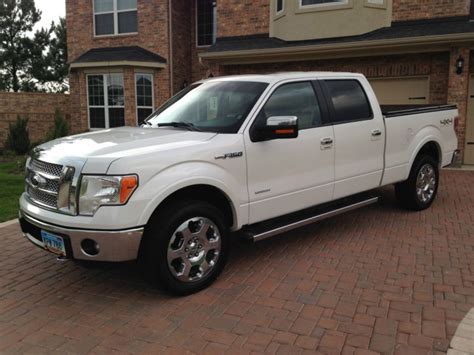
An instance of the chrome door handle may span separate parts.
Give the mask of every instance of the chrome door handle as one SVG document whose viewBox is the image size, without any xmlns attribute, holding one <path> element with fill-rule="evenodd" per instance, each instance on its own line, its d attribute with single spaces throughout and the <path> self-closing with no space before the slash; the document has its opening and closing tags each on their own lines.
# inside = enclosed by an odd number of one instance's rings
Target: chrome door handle
<svg viewBox="0 0 474 355">
<path fill-rule="evenodd" d="M 333 139 L 331 137 L 327 137 L 322 139 L 321 140 L 321 150 L 324 150 L 331 149 L 331 148 L 333 144 Z"/>
<path fill-rule="evenodd" d="M 321 139 L 321 145 L 325 145 L 325 146 L 333 144 L 333 139 L 330 137 L 325 138 Z"/>
<path fill-rule="evenodd" d="M 373 137 L 378 137 L 382 135 L 382 132 L 380 130 L 376 129 L 371 132 L 371 133 Z"/>
</svg>

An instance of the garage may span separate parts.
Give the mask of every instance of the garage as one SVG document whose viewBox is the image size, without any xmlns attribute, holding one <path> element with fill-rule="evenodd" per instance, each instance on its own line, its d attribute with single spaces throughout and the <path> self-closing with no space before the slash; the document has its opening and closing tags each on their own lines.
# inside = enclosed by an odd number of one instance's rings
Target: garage
<svg viewBox="0 0 474 355">
<path fill-rule="evenodd" d="M 375 92 L 380 103 L 384 105 L 399 104 L 429 104 L 429 78 L 424 76 L 422 77 L 394 78 L 368 78 Z"/>
</svg>

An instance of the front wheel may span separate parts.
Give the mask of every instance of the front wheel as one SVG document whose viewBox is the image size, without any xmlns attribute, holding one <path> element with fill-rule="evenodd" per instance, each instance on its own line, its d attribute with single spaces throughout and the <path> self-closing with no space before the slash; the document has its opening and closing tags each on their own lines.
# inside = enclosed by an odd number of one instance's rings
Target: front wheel
<svg viewBox="0 0 474 355">
<path fill-rule="evenodd" d="M 439 173 L 437 161 L 430 156 L 426 155 L 417 158 L 414 163 L 408 179 L 404 182 L 396 184 L 396 196 L 401 205 L 405 208 L 417 211 L 423 210 L 429 208 L 435 199 L 437 194 L 439 182 Z"/>
<path fill-rule="evenodd" d="M 185 201 L 168 206 L 165 211 L 154 216 L 147 227 L 144 238 L 143 255 L 145 263 L 146 271 L 153 279 L 173 293 L 182 295 L 194 293 L 210 285 L 219 275 L 226 264 L 229 247 L 229 229 L 220 211 L 209 203 L 198 201 Z"/>
</svg>

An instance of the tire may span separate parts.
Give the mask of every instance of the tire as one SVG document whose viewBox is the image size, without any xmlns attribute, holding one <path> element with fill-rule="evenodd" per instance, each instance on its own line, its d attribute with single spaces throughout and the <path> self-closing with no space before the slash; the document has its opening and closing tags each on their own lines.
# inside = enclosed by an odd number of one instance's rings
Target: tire
<svg viewBox="0 0 474 355">
<path fill-rule="evenodd" d="M 141 252 L 142 264 L 148 277 L 166 290 L 176 295 L 188 295 L 199 291 L 210 285 L 221 273 L 227 261 L 229 249 L 229 229 L 220 210 L 208 203 L 200 201 L 180 201 L 167 206 L 151 218 L 146 228 Z"/>
<path fill-rule="evenodd" d="M 396 184 L 395 189 L 397 199 L 402 207 L 409 210 L 416 211 L 424 210 L 430 207 L 435 199 L 437 194 L 439 183 L 439 171 L 437 161 L 432 157 L 428 155 L 423 155 L 416 158 L 411 170 L 408 180 L 404 182 Z"/>
</svg>

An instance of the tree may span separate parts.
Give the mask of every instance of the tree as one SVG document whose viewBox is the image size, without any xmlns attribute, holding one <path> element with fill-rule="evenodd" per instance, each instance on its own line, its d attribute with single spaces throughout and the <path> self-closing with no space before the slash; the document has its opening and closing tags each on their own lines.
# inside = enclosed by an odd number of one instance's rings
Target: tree
<svg viewBox="0 0 474 355">
<path fill-rule="evenodd" d="M 31 54 L 35 39 L 28 37 L 28 33 L 32 32 L 34 25 L 41 19 L 41 12 L 35 6 L 34 0 L 0 0 L 0 85 L 0 89 L 17 92 L 22 88 L 22 82 L 27 74 L 27 68 L 28 62 L 31 58 Z"/>
<path fill-rule="evenodd" d="M 41 19 L 41 12 L 36 9 L 34 0 L 0 0 L 0 90 L 9 91 L 40 91 L 63 92 L 68 90 L 68 79 L 66 21 L 62 17 L 58 24 L 52 23 L 50 27 L 38 30 L 32 35 L 33 26 Z"/>
<path fill-rule="evenodd" d="M 49 48 L 49 54 L 48 54 L 51 65 L 51 71 L 53 80 L 51 80 L 61 84 L 63 91 L 68 89 L 68 78 L 69 68 L 68 61 L 67 42 L 66 18 L 60 18 L 59 22 L 56 26 L 53 22 L 54 29 L 53 30 L 54 36 L 51 40 Z"/>
</svg>

